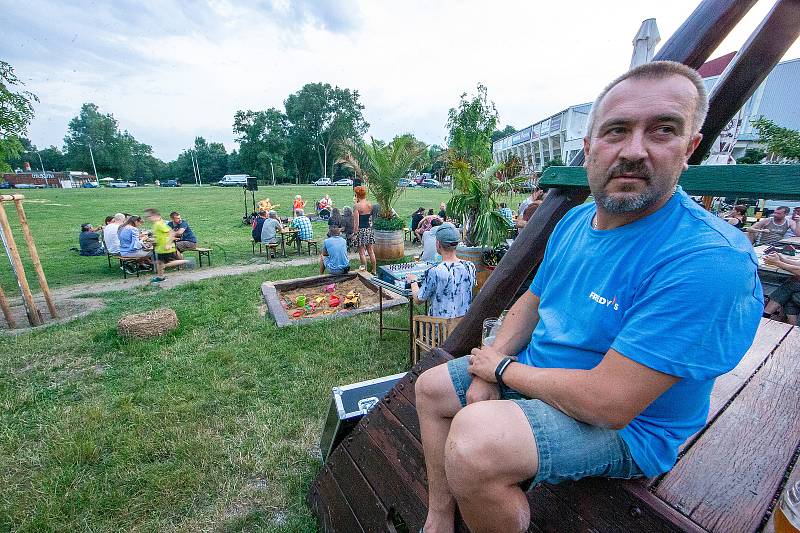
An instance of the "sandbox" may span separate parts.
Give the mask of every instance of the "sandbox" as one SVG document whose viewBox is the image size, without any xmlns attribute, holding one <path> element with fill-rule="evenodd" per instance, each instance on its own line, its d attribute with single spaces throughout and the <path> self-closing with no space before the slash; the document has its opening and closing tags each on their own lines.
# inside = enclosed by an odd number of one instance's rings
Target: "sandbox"
<svg viewBox="0 0 800 533">
<path fill-rule="evenodd" d="M 379 310 L 379 289 L 370 282 L 371 276 L 360 272 L 338 275 L 325 275 L 262 283 L 262 295 L 270 313 L 279 327 L 311 323 L 320 320 L 346 317 Z M 392 292 L 383 290 L 383 308 L 387 309 L 408 303 L 406 298 Z M 354 308 L 345 308 L 345 297 L 351 290 L 360 294 L 360 304 Z M 296 302 L 298 296 L 305 296 L 308 303 L 315 302 L 316 306 L 313 310 L 299 307 Z M 338 296 L 340 302 L 338 306 L 329 306 L 331 294 Z M 326 287 L 332 284 L 336 285 L 333 293 L 325 292 Z M 302 311 L 298 317 L 292 316 L 298 311 Z M 316 304 L 317 299 L 322 297 L 321 303 Z"/>
</svg>

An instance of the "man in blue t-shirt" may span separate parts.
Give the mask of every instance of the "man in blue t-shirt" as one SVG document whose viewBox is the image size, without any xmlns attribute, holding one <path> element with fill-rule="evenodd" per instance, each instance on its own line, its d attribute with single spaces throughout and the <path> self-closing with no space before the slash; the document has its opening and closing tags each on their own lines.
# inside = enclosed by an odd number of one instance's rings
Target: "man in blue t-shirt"
<svg viewBox="0 0 800 533">
<path fill-rule="evenodd" d="M 320 258 L 320 274 L 324 274 L 326 269 L 331 274 L 341 274 L 349 272 L 349 259 L 347 253 L 347 245 L 346 241 L 341 235 L 341 227 L 334 225 L 329 225 L 329 229 L 330 237 L 326 238 L 323 242 L 322 250 Z"/>
<path fill-rule="evenodd" d="M 166 224 L 174 231 L 176 238 L 175 243 L 178 251 L 181 252 L 194 249 L 197 247 L 197 240 L 187 221 L 183 219 L 180 213 L 176 211 L 170 212 L 170 221 Z"/>
<path fill-rule="evenodd" d="M 587 174 L 594 201 L 570 210 L 555 228 L 531 287 L 510 310 L 493 343 L 424 373 L 416 383 L 416 400 L 428 473 L 429 509 L 424 531 L 452 531 L 455 503 L 471 531 L 526 531 L 530 508 L 520 484 L 553 483 L 590 476 L 622 478 L 653 477 L 672 468 L 682 442 L 705 425 L 714 379 L 737 365 L 753 340 L 764 305 L 753 249 L 741 232 L 698 207 L 676 184 L 702 137 L 699 132 L 709 105 L 702 80 L 694 70 L 673 62 L 652 62 L 637 67 L 610 84 L 593 103 L 584 144 Z"/>
</svg>

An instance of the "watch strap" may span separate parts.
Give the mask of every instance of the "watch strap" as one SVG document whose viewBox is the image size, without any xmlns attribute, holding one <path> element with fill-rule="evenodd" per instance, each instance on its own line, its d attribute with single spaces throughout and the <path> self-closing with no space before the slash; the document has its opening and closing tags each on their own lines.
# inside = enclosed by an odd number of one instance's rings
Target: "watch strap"
<svg viewBox="0 0 800 533">
<path fill-rule="evenodd" d="M 499 387 L 502 390 L 506 388 L 502 378 L 503 374 L 511 363 L 516 360 L 510 356 L 505 356 L 498 365 L 495 371 L 495 377 Z"/>
</svg>

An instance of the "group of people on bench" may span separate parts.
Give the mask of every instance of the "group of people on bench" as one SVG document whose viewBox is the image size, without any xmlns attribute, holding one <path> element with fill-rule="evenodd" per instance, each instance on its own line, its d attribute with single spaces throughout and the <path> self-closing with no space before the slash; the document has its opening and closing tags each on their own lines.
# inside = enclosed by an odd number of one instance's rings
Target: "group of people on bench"
<svg viewBox="0 0 800 533">
<path fill-rule="evenodd" d="M 96 228 L 88 223 L 82 224 L 79 237 L 80 255 L 87 256 L 100 256 L 108 253 L 129 259 L 136 259 L 138 269 L 152 269 L 154 252 L 156 259 L 156 276 L 153 281 L 164 281 L 163 272 L 164 267 L 189 265 L 193 262 L 183 259 L 182 252 L 197 248 L 197 239 L 187 221 L 176 211 L 171 212 L 169 222 L 164 222 L 159 212 L 154 209 L 146 209 L 145 216 L 152 225 L 152 231 L 142 231 L 143 220 L 141 216 L 121 213 L 106 217 L 104 225 Z"/>
</svg>

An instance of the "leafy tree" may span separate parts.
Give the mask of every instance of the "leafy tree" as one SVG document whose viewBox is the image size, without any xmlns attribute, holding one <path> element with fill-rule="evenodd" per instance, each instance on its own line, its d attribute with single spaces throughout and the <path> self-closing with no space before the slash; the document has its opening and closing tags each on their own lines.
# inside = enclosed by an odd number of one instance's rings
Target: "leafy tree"
<svg viewBox="0 0 800 533">
<path fill-rule="evenodd" d="M 447 127 L 449 132 L 448 138 L 451 161 L 460 160 L 466 161 L 473 172 L 478 173 L 492 165 L 492 152 L 491 148 L 492 136 L 498 121 L 498 114 L 494 103 L 489 100 L 487 94 L 487 89 L 484 85 L 479 84 L 475 95 L 468 97 L 467 93 L 462 94 L 457 108 L 451 108 L 448 113 Z"/>
<path fill-rule="evenodd" d="M 34 115 L 33 102 L 39 102 L 37 96 L 28 91 L 14 92 L 13 87 L 19 85 L 25 85 L 16 77 L 12 65 L 0 60 L 0 171 L 11 171 L 11 166 L 6 162 L 18 156 L 24 149 L 21 139 L 27 132 L 27 127 Z"/>
<path fill-rule="evenodd" d="M 765 157 L 766 159 L 767 154 L 764 150 L 755 148 L 747 148 L 743 156 L 735 161 L 739 164 L 759 164 Z"/>
<path fill-rule="evenodd" d="M 505 137 L 514 133 L 516 133 L 516 129 L 512 125 L 508 125 L 502 130 L 494 130 L 491 136 L 491 142 L 494 142 Z"/>
<path fill-rule="evenodd" d="M 431 165 L 429 150 L 428 146 L 425 142 L 418 139 L 411 133 L 406 133 L 406 134 L 395 136 L 391 143 L 403 142 L 410 146 L 413 145 L 420 153 L 419 159 L 412 167 L 412 169 L 420 172 L 428 172 L 428 169 Z"/>
<path fill-rule="evenodd" d="M 298 180 L 309 181 L 315 168 L 323 175 L 328 175 L 339 154 L 340 146 L 345 139 L 358 139 L 367 131 L 369 124 L 364 120 L 363 113 L 364 106 L 360 103 L 358 91 L 334 87 L 326 83 L 312 83 L 306 85 L 296 93 L 289 96 L 284 103 L 289 125 L 289 147 L 285 166 Z"/>
<path fill-rule="evenodd" d="M 175 179 L 183 183 L 195 183 L 192 157 L 196 158 L 200 173 L 201 181 L 205 184 L 218 181 L 228 172 L 228 155 L 222 143 L 208 143 L 203 137 L 197 136 L 193 146 L 182 151 L 176 159 L 169 164 L 169 174 L 171 179 Z"/>
<path fill-rule="evenodd" d="M 428 156 L 429 166 L 422 172 L 427 172 L 440 178 L 444 176 L 447 164 L 446 157 L 447 159 L 447 150 L 439 145 L 433 144 L 428 149 Z"/>
<path fill-rule="evenodd" d="M 751 123 L 758 132 L 760 141 L 766 145 L 766 150 L 771 156 L 795 160 L 800 158 L 800 132 L 795 130 L 778 126 L 772 121 L 763 117 L 751 122 Z"/>
<path fill-rule="evenodd" d="M 67 169 L 66 161 L 63 153 L 57 147 L 53 146 L 40 150 L 25 137 L 20 139 L 23 149 L 17 157 L 7 160 L 12 169 L 23 168 L 24 162 L 28 162 L 34 170 L 41 170 L 43 164 L 45 171 L 63 171 Z M 41 156 L 41 162 L 38 160 Z"/>
<path fill-rule="evenodd" d="M 120 133 L 117 120 L 110 114 L 102 114 L 94 103 L 87 103 L 82 105 L 79 115 L 70 121 L 68 127 L 68 132 L 64 140 L 66 157 L 70 168 L 90 172 L 94 172 L 89 148 L 91 148 L 98 174 L 121 178 L 127 178 L 132 176 L 134 165 L 132 152 L 135 140 L 129 133 Z"/>
<path fill-rule="evenodd" d="M 240 143 L 239 163 L 244 172 L 270 180 L 273 172 L 276 178 L 283 178 L 286 174 L 284 166 L 284 159 L 288 151 L 288 120 L 284 114 L 275 108 L 271 108 L 265 111 L 237 111 L 234 118 L 233 132 L 237 134 L 236 140 Z"/>
<path fill-rule="evenodd" d="M 240 174 L 245 173 L 241 165 L 240 154 L 234 149 L 228 156 L 228 161 L 227 166 L 229 174 Z"/>
</svg>

